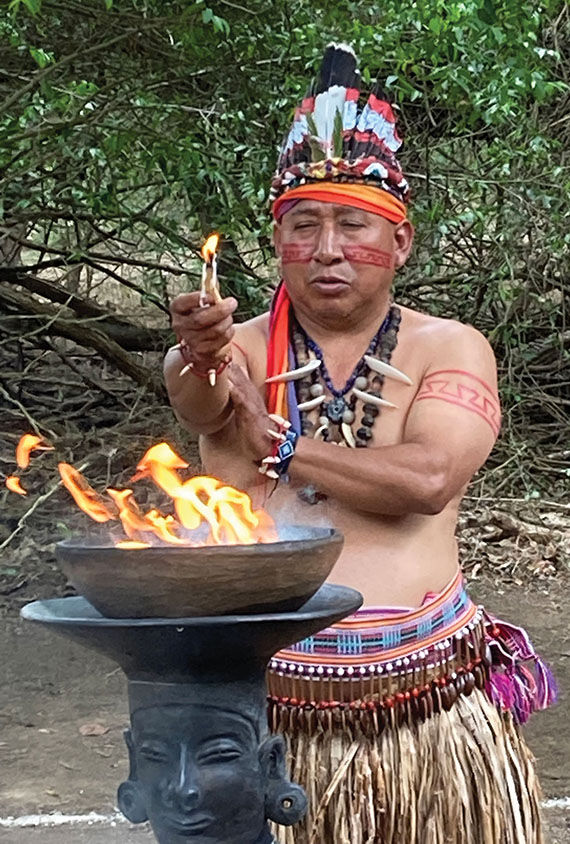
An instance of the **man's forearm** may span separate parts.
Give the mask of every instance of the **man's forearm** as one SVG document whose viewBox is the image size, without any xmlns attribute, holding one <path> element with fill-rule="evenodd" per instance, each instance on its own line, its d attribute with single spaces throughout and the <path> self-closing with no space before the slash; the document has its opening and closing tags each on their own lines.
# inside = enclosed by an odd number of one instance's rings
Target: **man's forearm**
<svg viewBox="0 0 570 844">
<path fill-rule="evenodd" d="M 198 434 L 209 434 L 215 432 L 224 426 L 232 415 L 229 385 L 227 373 L 223 372 L 217 377 L 215 386 L 211 387 L 207 379 L 196 376 L 190 371 L 181 376 L 180 373 L 185 365 L 180 352 L 171 349 L 166 356 L 164 364 L 165 382 L 171 404 L 178 418 L 185 427 Z"/>
<path fill-rule="evenodd" d="M 369 449 L 349 449 L 302 437 L 298 441 L 295 455 L 290 465 L 289 473 L 294 483 L 309 484 L 358 510 L 386 515 L 403 515 L 409 513 L 433 514 L 441 511 L 451 496 L 441 464 L 437 458 L 427 453 L 424 446 L 413 443 Z"/>
</svg>

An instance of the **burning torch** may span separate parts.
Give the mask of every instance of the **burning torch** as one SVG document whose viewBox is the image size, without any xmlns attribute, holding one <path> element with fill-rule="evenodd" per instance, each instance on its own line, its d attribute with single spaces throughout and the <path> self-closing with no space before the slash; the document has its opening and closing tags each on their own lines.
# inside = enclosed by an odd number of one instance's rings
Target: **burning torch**
<svg viewBox="0 0 570 844">
<path fill-rule="evenodd" d="M 216 233 L 212 233 L 207 239 L 201 249 L 201 254 L 204 262 L 202 268 L 200 299 L 200 307 L 209 307 L 206 296 L 211 295 L 216 303 L 222 300 L 219 288 L 217 273 L 217 248 L 219 241 L 219 237 Z M 209 383 L 212 387 L 216 385 L 216 370 L 212 368 L 208 370 L 207 376 Z M 193 369 L 193 363 L 187 363 L 180 372 L 181 377 L 188 371 Z M 184 345 L 182 342 L 179 347 L 184 356 Z"/>
</svg>

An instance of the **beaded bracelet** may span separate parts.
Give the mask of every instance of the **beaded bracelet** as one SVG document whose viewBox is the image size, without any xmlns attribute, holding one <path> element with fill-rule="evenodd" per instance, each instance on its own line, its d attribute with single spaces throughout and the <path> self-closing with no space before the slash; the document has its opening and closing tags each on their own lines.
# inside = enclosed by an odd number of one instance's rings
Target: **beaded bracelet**
<svg viewBox="0 0 570 844">
<path fill-rule="evenodd" d="M 196 369 L 193 362 L 188 363 L 183 369 L 180 374 L 185 374 L 186 371 L 190 371 L 199 378 L 206 379 L 211 379 L 211 373 L 214 373 L 216 377 L 222 373 L 227 367 L 231 361 L 229 360 L 224 360 L 217 369 L 211 369 L 206 372 Z"/>
<path fill-rule="evenodd" d="M 211 383 L 213 378 L 215 384 L 215 378 L 223 372 L 231 362 L 232 358 L 231 353 L 226 356 L 217 369 L 210 368 L 206 372 L 196 369 L 194 362 L 189 357 L 189 353 L 187 345 L 182 339 L 177 345 L 178 349 L 185 364 L 179 373 L 180 377 L 190 371 L 199 378 L 208 379 Z"/>
<path fill-rule="evenodd" d="M 295 453 L 296 444 L 298 439 L 298 434 L 290 428 L 285 434 L 285 440 L 278 445 L 276 455 L 279 458 L 280 462 L 275 464 L 277 474 L 281 477 L 287 474 L 290 463 Z"/>
<path fill-rule="evenodd" d="M 278 425 L 278 432 L 268 428 L 268 433 L 277 441 L 272 454 L 262 460 L 259 468 L 259 472 L 277 480 L 286 476 L 292 459 L 295 453 L 296 444 L 299 436 L 291 427 L 290 423 L 280 417 L 276 414 L 270 414 L 270 418 Z"/>
</svg>

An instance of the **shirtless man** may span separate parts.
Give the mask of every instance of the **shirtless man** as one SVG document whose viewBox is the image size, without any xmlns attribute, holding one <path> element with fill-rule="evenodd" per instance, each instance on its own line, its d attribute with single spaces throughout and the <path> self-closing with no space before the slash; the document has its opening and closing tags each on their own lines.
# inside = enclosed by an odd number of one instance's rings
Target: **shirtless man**
<svg viewBox="0 0 570 844">
<path fill-rule="evenodd" d="M 266 431 L 274 426 L 264 404 L 269 314 L 235 326 L 231 316 L 238 303 L 230 298 L 200 310 L 197 293 L 179 295 L 172 303 L 173 331 L 189 345 L 198 371 L 218 366 L 232 340 L 233 365 L 218 377 L 216 388 L 191 373 L 178 377 L 185 363 L 177 349 L 168 352 L 165 368 L 168 391 L 179 420 L 189 429 L 201 435 L 201 453 L 206 471 L 248 491 L 258 505 L 265 503 L 271 513 L 286 513 L 289 523 L 329 522 L 345 533 L 345 547 L 330 580 L 352 586 L 363 594 L 365 605 L 418 607 L 427 592 L 439 592 L 453 577 L 459 564 L 454 534 L 459 502 L 468 482 L 490 453 L 498 428 L 497 376 L 493 352 L 482 334 L 468 326 L 401 308 L 402 319 L 392 364 L 411 378 L 413 386 L 386 378 L 383 397 L 397 406 L 381 412 L 368 449 L 335 448 L 329 443 L 301 437 L 290 465 L 290 484 L 280 484 L 266 503 L 267 492 L 273 488 L 257 470 L 256 463 L 271 453 L 273 442 Z M 304 199 L 275 226 L 275 248 L 279 258 L 293 245 L 311 250 L 310 262 L 282 262 L 282 273 L 298 322 L 321 349 L 334 386 L 346 383 L 389 310 L 395 270 L 404 264 L 412 247 L 413 227 L 407 219 L 397 226 L 378 215 L 345 206 Z M 393 256 L 388 269 L 345 258 L 346 247 L 365 246 Z M 311 483 L 328 498 L 314 508 L 297 498 L 298 488 Z M 425 377 L 437 372 L 437 382 Z"/>
<path fill-rule="evenodd" d="M 271 729 L 286 734 L 293 778 L 307 789 L 310 814 L 296 834 L 279 830 L 283 844 L 502 844 L 509 842 L 541 843 L 538 785 L 532 758 L 516 726 L 534 710 L 548 705 L 553 695 L 546 670 L 521 631 L 486 615 L 468 596 L 460 573 L 455 533 L 458 505 L 468 483 L 490 453 L 500 426 L 496 366 L 490 345 L 475 328 L 399 306 L 392 301 L 394 274 L 407 262 L 414 230 L 406 215 L 408 188 L 395 154 L 400 145 L 392 109 L 376 88 L 360 113 L 355 55 L 343 44 L 328 47 L 318 83 L 299 108 L 281 154 L 273 186 L 274 242 L 282 277 L 270 313 L 234 326 L 235 298 L 200 308 L 199 293 L 182 294 L 172 302 L 172 326 L 182 346 L 167 353 L 164 377 L 179 422 L 198 434 L 205 470 L 249 492 L 254 501 L 288 523 L 330 524 L 344 532 L 346 545 L 330 579 L 357 588 L 365 598 L 362 611 L 275 655 L 267 672 Z M 292 458 L 275 452 L 286 430 L 294 443 Z M 210 388 L 206 373 L 216 368 L 217 384 Z"/>
</svg>

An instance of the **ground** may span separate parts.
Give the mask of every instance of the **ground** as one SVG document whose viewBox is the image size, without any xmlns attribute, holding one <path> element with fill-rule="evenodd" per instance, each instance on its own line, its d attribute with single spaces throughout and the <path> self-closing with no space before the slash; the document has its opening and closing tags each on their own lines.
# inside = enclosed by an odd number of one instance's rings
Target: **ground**
<svg viewBox="0 0 570 844">
<path fill-rule="evenodd" d="M 1 694 L 0 789 L 0 841 L 21 844 L 72 842 L 76 844 L 108 844 L 153 841 L 147 829 L 136 829 L 114 817 L 116 788 L 127 773 L 127 757 L 121 733 L 127 722 L 126 682 L 120 670 L 109 661 L 12 615 L 5 619 L 5 633 L 0 643 L 0 661 L 3 665 L 4 682 Z M 546 801 L 545 816 L 552 844 L 570 843 L 570 736 L 567 729 L 567 693 L 570 677 L 570 636 L 567 624 L 570 602 L 566 583 L 554 578 L 538 585 L 501 587 L 485 580 L 473 583 L 474 596 L 494 612 L 527 628 L 538 646 L 555 669 L 561 689 L 560 703 L 549 712 L 535 715 L 525 732 L 538 761 Z M 96 813 L 107 818 L 87 825 L 46 828 L 3 826 L 6 818 L 57 812 L 66 815 Z"/>
<path fill-rule="evenodd" d="M 24 480 L 31 495 L 26 498 L 0 491 L 0 619 L 4 627 L 0 648 L 3 681 L 0 691 L 0 840 L 15 844 L 140 844 L 154 840 L 147 828 L 133 828 L 116 814 L 115 799 L 117 786 L 127 774 L 127 756 L 121 733 L 127 723 L 126 681 L 117 666 L 67 640 L 19 619 L 19 609 L 31 600 L 59 596 L 69 591 L 55 558 L 54 541 L 72 532 L 85 533 L 88 517 L 75 509 L 67 492 L 57 486 L 56 459 L 68 459 L 80 466 L 82 456 L 89 453 L 88 479 L 99 490 L 110 483 L 125 486 L 144 450 L 159 439 L 146 431 L 148 421 L 142 412 L 128 435 L 121 433 L 121 448 L 106 449 L 96 432 L 77 436 L 64 454 L 47 452 L 35 459 Z M 537 647 L 554 667 L 562 691 L 558 706 L 533 718 L 526 732 L 537 759 L 545 796 L 544 814 L 551 844 L 570 842 L 570 737 L 565 720 L 570 671 L 568 570 L 570 565 L 570 506 L 561 502 L 480 496 L 467 499 L 460 517 L 458 533 L 461 555 L 473 594 L 493 612 L 529 629 Z M 170 415 L 152 413 L 154 425 L 195 466 L 199 465 L 195 443 L 185 440 L 172 424 Z M 8 440 L 0 450 L 0 457 L 12 472 L 13 448 Z M 141 503 L 148 506 L 151 498 L 143 483 L 136 491 Z M 80 816 L 77 823 L 69 823 L 72 815 Z"/>
</svg>

